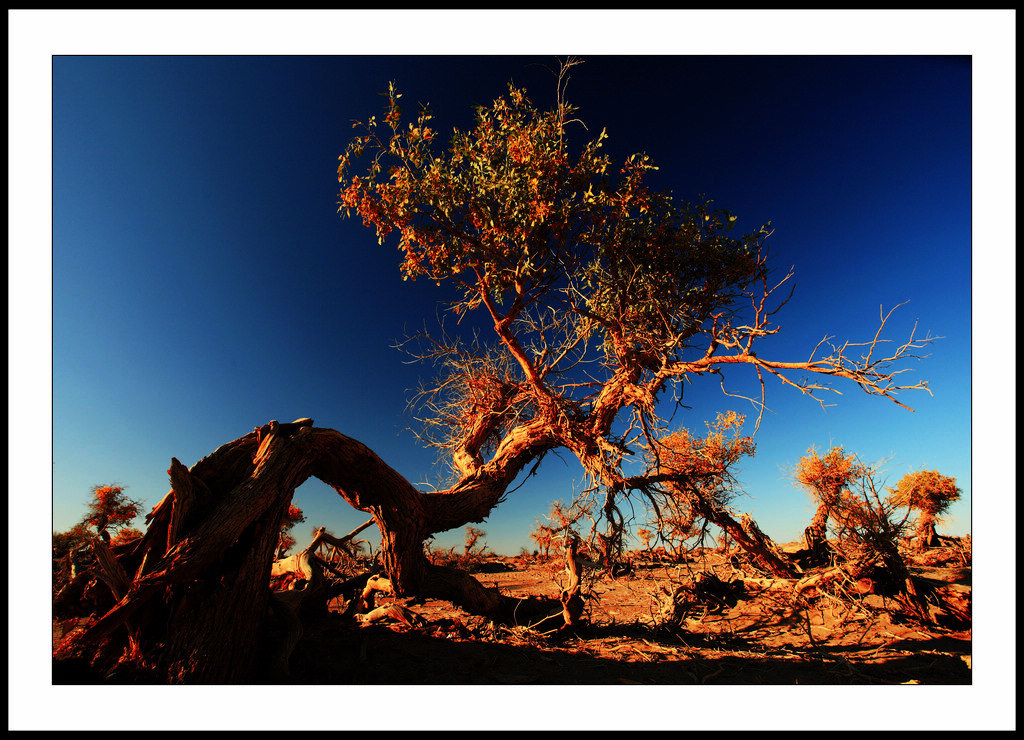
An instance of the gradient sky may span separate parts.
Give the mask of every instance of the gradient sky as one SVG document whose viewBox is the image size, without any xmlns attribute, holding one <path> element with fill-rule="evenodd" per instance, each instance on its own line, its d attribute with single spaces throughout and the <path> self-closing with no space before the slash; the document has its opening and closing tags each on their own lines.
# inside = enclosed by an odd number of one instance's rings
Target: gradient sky
<svg viewBox="0 0 1024 740">
<path fill-rule="evenodd" d="M 188 465 L 262 423 L 305 416 L 361 440 L 415 484 L 429 479 L 435 459 L 415 441 L 406 401 L 430 368 L 411 364 L 393 346 L 408 331 L 435 324 L 440 290 L 430 283 L 402 283 L 394 244 L 380 245 L 359 219 L 342 220 L 336 212 L 336 161 L 352 134 L 351 120 L 380 113 L 388 81 L 395 80 L 408 106 L 429 101 L 442 131 L 471 124 L 473 105 L 492 101 L 512 80 L 546 108 L 554 99 L 554 56 L 196 57 L 60 56 L 53 59 L 53 528 L 66 529 L 81 516 L 92 485 L 118 482 L 149 509 L 169 489 L 165 471 L 173 455 Z M 592 135 L 606 127 L 613 160 L 643 150 L 661 167 L 654 182 L 686 200 L 705 194 L 737 215 L 744 232 L 770 220 L 776 231 L 769 244 L 776 269 L 795 267 L 796 294 L 780 315 L 781 336 L 763 343 L 762 356 L 801 361 L 825 334 L 861 342 L 874 336 L 881 309 L 907 302 L 892 318 L 886 336 L 903 342 L 916 321 L 918 336 L 941 336 L 905 377 L 927 380 L 935 397 L 916 390 L 900 397 L 914 413 L 841 382 L 830 409 L 770 381 L 767 414 L 757 435 L 758 455 L 742 464 L 740 478 L 747 496 L 735 502 L 778 541 L 796 540 L 809 518 L 812 504 L 787 473 L 809 446 L 841 445 L 868 461 L 886 460 L 886 482 L 923 467 L 955 476 L 964 492 L 941 531 L 958 535 L 970 532 L 971 234 L 971 66 L 970 57 L 679 57 L 594 56 L 573 70 L 567 93 Z M 580 471 L 571 457 L 552 458 L 481 526 L 492 550 L 514 554 L 554 499 L 569 500 Z M 294 532 L 301 544 L 318 524 L 341 534 L 366 519 L 324 484 L 311 479 L 295 495 L 308 520 Z M 674 421 L 699 432 L 718 409 L 755 413 L 748 403 L 723 396 L 715 379 L 699 379 L 685 393 L 690 410 Z M 727 375 L 730 390 L 744 391 L 754 377 L 742 369 Z M 461 543 L 461 530 L 437 538 L 440 545 Z"/>
<path fill-rule="evenodd" d="M 908 395 L 913 414 L 849 387 L 828 412 L 782 388 L 771 388 L 757 456 L 742 471 L 749 498 L 740 502 L 774 538 L 787 539 L 810 518 L 810 505 L 783 473 L 810 445 L 842 444 L 870 460 L 891 456 L 889 480 L 922 466 L 957 476 L 966 494 L 945 531 L 974 533 L 974 685 L 874 692 L 871 715 L 847 718 L 858 729 L 1007 729 L 1015 727 L 1015 373 L 1015 246 L 1016 66 L 1015 11 L 765 11 L 560 10 L 206 11 L 9 11 L 9 591 L 29 596 L 9 611 L 10 727 L 90 729 L 152 725 L 151 702 L 129 702 L 115 716 L 96 713 L 100 691 L 50 685 L 48 527 L 64 528 L 81 515 L 91 486 L 117 480 L 150 506 L 168 490 L 165 471 L 173 454 L 188 465 L 266 420 L 308 415 L 367 443 L 414 482 L 429 474 L 432 458 L 406 433 L 405 394 L 422 373 L 389 348 L 404 331 L 433 316 L 437 290 L 398 281 L 395 254 L 335 212 L 336 160 L 352 132 L 348 120 L 376 113 L 388 80 L 395 78 L 409 101 L 429 100 L 442 123 L 465 125 L 473 102 L 489 102 L 514 78 L 542 105 L 553 100 L 552 77 L 523 58 L 444 59 L 436 54 L 535 53 L 546 66 L 568 52 L 588 57 L 569 86 L 592 133 L 606 125 L 613 154 L 644 150 L 659 160 L 663 185 L 685 198 L 705 192 L 738 215 L 742 229 L 773 220 L 775 265 L 797 269 L 797 293 L 783 315 L 779 350 L 801 357 L 826 333 L 857 339 L 873 332 L 879 305 L 909 302 L 894 318 L 892 335 L 900 339 L 913 323 L 944 338 L 914 370 L 936 393 Z M 424 686 L 400 696 L 414 711 L 388 716 L 388 727 L 477 729 L 499 718 L 518 728 L 585 727 L 599 715 L 565 712 L 544 686 L 486 691 L 460 688 L 471 703 L 452 714 L 450 688 Z M 770 687 L 689 687 L 685 695 L 710 711 L 687 718 L 692 729 L 755 729 L 828 727 L 847 687 L 804 687 L 801 714 L 730 711 L 746 698 L 759 707 Z M 324 712 L 267 713 L 280 692 L 241 686 L 224 714 L 224 692 L 189 692 L 188 710 L 160 716 L 170 729 L 321 729 L 332 721 Z M 576 470 L 549 459 L 538 478 L 516 493 L 484 523 L 490 545 L 516 547 L 551 499 L 568 497 Z M 644 711 L 600 714 L 603 729 L 677 729 L 677 713 L 654 710 L 678 703 L 677 686 L 644 687 Z M 342 529 L 361 520 L 335 493 L 312 481 L 296 494 L 310 518 Z M 121 54 L 365 54 L 373 57 L 107 59 L 66 55 Z M 714 384 L 693 387 L 685 425 L 697 430 L 724 400 Z M 616 687 L 565 688 L 571 699 L 622 701 Z M 379 687 L 348 686 L 344 703 L 376 702 Z M 337 688 L 304 688 L 317 707 L 337 706 Z M 717 55 L 705 58 L 598 59 L 607 54 Z M 532 708 L 512 717 L 503 702 L 510 695 Z M 52 497 L 39 487 L 39 473 L 52 463 Z"/>
</svg>

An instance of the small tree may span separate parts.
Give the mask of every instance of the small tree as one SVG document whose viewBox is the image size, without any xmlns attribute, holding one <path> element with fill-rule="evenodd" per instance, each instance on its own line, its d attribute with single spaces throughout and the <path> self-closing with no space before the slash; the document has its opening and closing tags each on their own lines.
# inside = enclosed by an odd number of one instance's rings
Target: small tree
<svg viewBox="0 0 1024 740">
<path fill-rule="evenodd" d="M 639 528 L 636 533 L 637 536 L 641 543 L 642 548 L 646 551 L 650 551 L 650 543 L 653 535 L 652 531 L 645 528 Z"/>
<path fill-rule="evenodd" d="M 551 505 L 550 510 L 546 518 L 550 524 L 544 524 L 539 521 L 531 536 L 537 543 L 545 560 L 549 558 L 553 549 L 556 554 L 562 550 L 563 543 L 570 537 L 574 537 L 582 542 L 577 527 L 581 520 L 591 516 L 591 505 L 585 501 L 579 500 L 568 505 L 557 499 Z"/>
<path fill-rule="evenodd" d="M 464 553 L 466 558 L 475 557 L 483 554 L 486 548 L 486 544 L 482 544 L 478 550 L 474 551 L 474 548 L 481 539 L 486 536 L 486 532 L 478 528 L 471 526 L 467 526 L 465 532 L 465 549 Z"/>
<path fill-rule="evenodd" d="M 300 508 L 290 503 L 289 507 L 282 520 L 277 551 L 277 558 L 284 557 L 287 552 L 296 544 L 295 538 L 290 534 L 290 530 L 297 524 L 305 521 L 305 516 Z"/>
<path fill-rule="evenodd" d="M 960 498 L 961 490 L 957 485 L 954 477 L 944 476 L 935 470 L 922 470 L 906 474 L 889 493 L 889 498 L 893 505 L 919 511 L 916 530 L 919 547 L 937 547 L 940 541 L 935 530 L 935 523 L 947 510 L 952 503 Z"/>
<path fill-rule="evenodd" d="M 89 502 L 89 509 L 83 520 L 85 525 L 94 527 L 103 538 L 109 539 L 108 529 L 117 532 L 132 522 L 139 514 L 141 510 L 141 503 L 128 497 L 124 492 L 124 486 L 108 485 L 101 486 L 97 485 L 91 489 L 92 496 Z"/>
<path fill-rule="evenodd" d="M 804 531 L 811 564 L 821 564 L 827 560 L 829 552 L 826 537 L 830 514 L 842 501 L 843 494 L 853 482 L 869 474 L 869 467 L 858 461 L 856 454 L 846 454 L 844 447 L 834 446 L 822 457 L 812 445 L 804 457 L 799 458 L 794 474 L 795 482 L 808 491 L 816 505 L 815 513 L 810 524 Z"/>
<path fill-rule="evenodd" d="M 550 549 L 554 543 L 553 532 L 549 527 L 537 521 L 535 529 L 531 531 L 530 536 L 536 544 L 538 556 L 541 562 L 546 561 L 550 556 Z"/>
</svg>

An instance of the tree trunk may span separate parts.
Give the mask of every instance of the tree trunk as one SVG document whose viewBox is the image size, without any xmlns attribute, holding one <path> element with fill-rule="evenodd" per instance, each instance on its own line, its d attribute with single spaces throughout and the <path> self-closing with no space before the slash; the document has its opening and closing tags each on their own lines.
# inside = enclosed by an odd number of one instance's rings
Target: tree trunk
<svg viewBox="0 0 1024 740">
<path fill-rule="evenodd" d="M 273 423 L 220 448 L 188 470 L 175 459 L 169 471 L 173 488 L 150 514 L 148 532 L 120 562 L 125 571 L 134 575 L 128 591 L 118 603 L 80 636 L 59 644 L 56 657 L 88 655 L 97 669 L 108 673 L 110 656 L 125 654 L 125 661 L 174 682 L 231 683 L 249 680 L 268 609 L 270 569 L 282 520 L 296 488 L 310 473 L 297 428 Z"/>
<path fill-rule="evenodd" d="M 815 531 L 824 537 L 827 527 L 830 510 L 826 503 L 822 501 L 818 504 L 811 522 L 808 528 Z"/>
<path fill-rule="evenodd" d="M 835 554 L 825 536 L 825 530 L 821 529 L 812 522 L 804 531 L 806 549 L 799 554 L 799 564 L 804 568 L 822 567 L 828 565 L 832 560 Z"/>
<path fill-rule="evenodd" d="M 281 523 L 296 488 L 312 474 L 331 486 L 354 507 L 370 514 L 382 533 L 382 563 L 396 593 L 443 597 L 469 610 L 498 619 L 529 619 L 548 610 L 561 611 L 561 603 L 553 599 L 515 599 L 483 586 L 468 574 L 428 564 L 422 543 L 429 534 L 484 520 L 529 457 L 528 450 L 510 467 L 482 472 L 449 492 L 422 494 L 363 444 L 329 429 L 314 429 L 310 419 L 284 424 L 273 422 L 223 446 L 188 470 L 174 458 L 169 472 L 173 488 L 147 517 L 147 533 L 116 561 L 131 581 L 116 605 L 83 632 L 71 635 L 55 650 L 55 659 L 85 657 L 104 675 L 121 662 L 174 682 L 231 683 L 250 681 L 258 662 L 258 647 L 269 624 L 270 574 Z"/>
<path fill-rule="evenodd" d="M 936 531 L 934 518 L 923 518 L 921 523 L 918 528 L 918 547 L 923 548 L 941 547 L 941 542 Z"/>
<path fill-rule="evenodd" d="M 749 517 L 743 517 L 743 523 L 738 522 L 727 512 L 719 507 L 707 504 L 698 497 L 695 502 L 700 514 L 723 530 L 745 551 L 750 554 L 757 565 L 778 578 L 797 578 L 796 570 L 792 563 L 781 558 L 770 538 L 762 532 Z"/>
</svg>

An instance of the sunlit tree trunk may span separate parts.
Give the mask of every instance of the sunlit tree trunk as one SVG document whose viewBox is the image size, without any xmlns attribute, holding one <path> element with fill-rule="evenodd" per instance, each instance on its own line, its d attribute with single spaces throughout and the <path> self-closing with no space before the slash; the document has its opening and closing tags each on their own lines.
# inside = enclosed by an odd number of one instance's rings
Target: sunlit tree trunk
<svg viewBox="0 0 1024 740">
<path fill-rule="evenodd" d="M 719 508 L 705 503 L 697 498 L 695 504 L 699 514 L 723 530 L 762 568 L 776 577 L 785 578 L 795 578 L 797 574 L 794 565 L 777 554 L 770 539 L 757 529 L 747 522 L 737 522 L 730 514 Z"/>
</svg>

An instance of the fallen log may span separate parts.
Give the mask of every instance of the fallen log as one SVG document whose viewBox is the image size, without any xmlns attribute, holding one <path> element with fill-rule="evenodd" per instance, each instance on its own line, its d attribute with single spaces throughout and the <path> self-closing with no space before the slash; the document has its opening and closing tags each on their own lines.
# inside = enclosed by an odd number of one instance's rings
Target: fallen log
<svg viewBox="0 0 1024 740">
<path fill-rule="evenodd" d="M 427 623 L 423 617 L 401 604 L 391 604 L 378 607 L 367 613 L 355 615 L 356 620 L 363 626 L 379 622 L 385 619 L 390 619 L 414 628 L 424 627 Z"/>
</svg>

